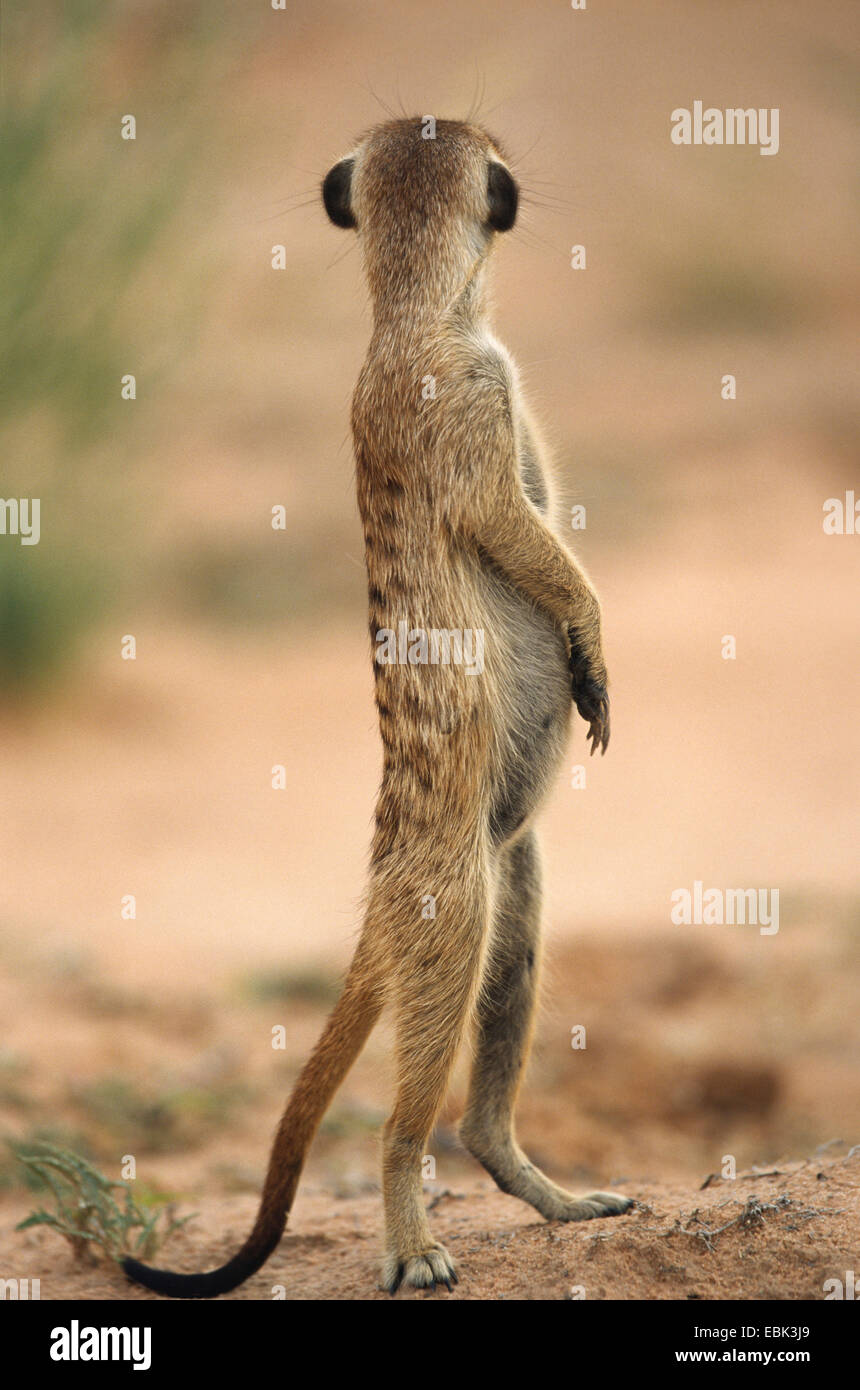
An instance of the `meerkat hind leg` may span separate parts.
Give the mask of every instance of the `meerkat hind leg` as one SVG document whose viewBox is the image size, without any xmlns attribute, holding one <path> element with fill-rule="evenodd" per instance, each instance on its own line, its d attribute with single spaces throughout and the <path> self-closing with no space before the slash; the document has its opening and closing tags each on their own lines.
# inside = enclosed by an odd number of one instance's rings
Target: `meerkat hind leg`
<svg viewBox="0 0 860 1390">
<path fill-rule="evenodd" d="M 540 952 L 540 862 L 536 836 L 530 828 L 518 839 L 498 849 L 498 886 L 485 983 L 477 1005 L 477 1034 L 469 1092 L 460 1134 L 468 1150 L 482 1163 L 502 1191 L 528 1202 L 548 1220 L 575 1221 L 624 1213 L 633 1205 L 632 1200 L 619 1194 L 597 1192 L 578 1198 L 553 1182 L 527 1158 L 515 1139 L 513 1120 L 514 1103 L 531 1041 Z"/>
<path fill-rule="evenodd" d="M 408 967 L 394 993 L 396 1016 L 396 1057 L 399 1082 L 395 1105 L 383 1132 L 383 1191 L 386 1231 L 386 1253 L 381 1276 L 382 1287 L 392 1294 L 402 1285 L 423 1288 L 443 1284 L 450 1288 L 458 1280 L 451 1255 L 430 1233 L 423 1197 L 422 1163 L 434 1122 L 444 1098 L 453 1063 L 474 1006 L 490 919 L 485 884 L 479 871 L 472 883 L 460 883 L 451 897 L 459 902 L 443 937 L 427 921 L 411 942 Z"/>
</svg>

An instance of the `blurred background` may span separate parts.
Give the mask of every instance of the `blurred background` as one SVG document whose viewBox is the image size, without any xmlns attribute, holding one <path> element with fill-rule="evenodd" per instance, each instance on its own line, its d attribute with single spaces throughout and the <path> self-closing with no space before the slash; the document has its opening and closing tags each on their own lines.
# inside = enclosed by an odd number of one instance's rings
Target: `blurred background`
<svg viewBox="0 0 860 1390">
<path fill-rule="evenodd" d="M 548 957 L 543 1012 L 519 1127 L 534 1156 L 566 1180 L 712 1172 L 729 1151 L 741 1166 L 860 1137 L 860 874 L 857 869 L 859 537 L 823 533 L 823 503 L 858 487 L 855 373 L 857 12 L 852 3 L 631 1 L 574 12 L 566 3 L 291 0 L 285 10 L 192 1 L 8 3 L 3 11 L 4 179 L 0 495 L 42 499 L 39 545 L 0 535 L 0 1134 L 70 1143 L 112 1170 L 131 1151 L 152 1190 L 177 1196 L 257 1189 L 276 1112 L 328 1009 L 355 938 L 380 764 L 347 412 L 370 329 L 356 241 L 325 221 L 318 182 L 362 130 L 392 113 L 460 116 L 472 108 L 508 151 L 522 182 L 523 215 L 495 253 L 495 327 L 517 361 L 556 460 L 562 516 L 584 504 L 587 529 L 565 532 L 600 588 L 613 693 L 613 743 L 607 759 L 589 762 L 580 724 L 545 818 Z M 389 1042 L 383 1026 L 341 1094 L 313 1154 L 312 1178 L 343 1192 L 376 1180 L 375 1130 L 390 1099 Z M 780 108 L 780 150 L 673 145 L 669 113 L 694 104 Z M 670 895 L 699 879 L 707 886 L 779 888 L 780 930 L 671 924 Z M 465 1077 L 461 1068 L 434 1144 L 442 1174 L 466 1165 L 452 1137 Z M 0 1199 L 19 1213 L 18 1169 L 0 1156 Z M 586 1025 L 588 1049 L 570 1049 L 573 1026 Z M 286 1026 L 286 1051 L 271 1050 L 271 1027 Z M 572 246 L 586 247 L 586 269 L 571 269 Z M 736 376 L 737 399 L 721 398 L 724 375 Z M 286 789 L 272 790 L 273 765 L 284 765 Z M 120 138 L 124 116 L 135 116 L 136 139 Z"/>
</svg>

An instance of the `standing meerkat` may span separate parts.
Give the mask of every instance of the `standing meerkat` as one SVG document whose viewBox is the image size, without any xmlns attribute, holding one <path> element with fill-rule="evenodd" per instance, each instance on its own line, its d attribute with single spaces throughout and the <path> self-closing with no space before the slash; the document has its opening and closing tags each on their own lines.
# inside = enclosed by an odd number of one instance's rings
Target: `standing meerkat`
<svg viewBox="0 0 860 1390">
<path fill-rule="evenodd" d="M 324 179 L 322 197 L 331 222 L 358 233 L 373 304 L 373 336 L 353 397 L 352 418 L 359 506 L 365 534 L 376 696 L 384 754 L 364 923 L 343 992 L 290 1097 L 276 1135 L 256 1223 L 241 1250 L 226 1265 L 209 1273 L 180 1275 L 125 1260 L 126 1273 L 153 1290 L 178 1297 L 211 1297 L 233 1288 L 261 1266 L 281 1240 L 310 1142 L 336 1090 L 387 1004 L 395 1017 L 397 1082 L 395 1106 L 384 1128 L 383 1184 L 386 1236 L 383 1287 L 451 1285 L 456 1276 L 451 1256 L 431 1235 L 422 1196 L 421 1164 L 458 1049 L 470 1024 L 475 1030 L 474 1056 L 461 1137 L 503 1191 L 532 1204 L 546 1219 L 572 1221 L 622 1213 L 633 1203 L 617 1193 L 573 1197 L 530 1163 L 514 1137 L 513 1108 L 531 1037 L 540 946 L 540 866 L 533 819 L 564 757 L 572 703 L 587 722 L 592 754 L 609 743 L 609 710 L 598 601 L 589 579 L 554 533 L 543 451 L 521 396 L 515 366 L 489 330 L 485 297 L 486 265 L 495 235 L 514 226 L 519 191 L 496 141 L 472 124 L 439 120 L 432 140 L 416 118 L 392 121 L 372 129 Z M 482 655 L 481 663 L 458 660 L 470 636 Z M 399 634 L 398 655 L 391 657 L 390 634 Z"/>
</svg>

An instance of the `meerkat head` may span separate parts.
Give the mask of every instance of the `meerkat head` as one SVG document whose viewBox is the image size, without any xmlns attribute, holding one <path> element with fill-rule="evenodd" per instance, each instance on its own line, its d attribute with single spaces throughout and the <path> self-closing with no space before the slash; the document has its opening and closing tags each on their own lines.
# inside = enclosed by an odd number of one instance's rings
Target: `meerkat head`
<svg viewBox="0 0 860 1390">
<path fill-rule="evenodd" d="M 507 231 L 515 224 L 519 190 L 496 141 L 478 127 L 461 122 L 417 117 L 387 122 L 369 131 L 348 155 L 333 166 L 322 183 L 322 196 L 327 215 L 336 226 L 355 229 L 362 243 L 370 286 L 376 296 L 422 296 L 422 290 L 447 287 L 467 277 L 486 253 L 495 233 Z"/>
</svg>

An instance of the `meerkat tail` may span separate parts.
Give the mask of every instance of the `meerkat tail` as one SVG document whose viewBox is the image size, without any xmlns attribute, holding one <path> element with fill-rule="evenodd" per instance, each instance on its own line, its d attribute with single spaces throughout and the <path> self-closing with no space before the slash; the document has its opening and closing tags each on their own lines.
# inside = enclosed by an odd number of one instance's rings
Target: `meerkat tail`
<svg viewBox="0 0 860 1390">
<path fill-rule="evenodd" d="M 149 1289 L 168 1296 L 182 1298 L 211 1298 L 233 1289 L 257 1271 L 274 1251 L 284 1232 L 308 1148 L 331 1099 L 357 1057 L 379 1017 L 383 1002 L 375 974 L 370 973 L 359 946 L 340 998 L 314 1050 L 299 1077 L 289 1099 L 274 1140 L 256 1222 L 240 1251 L 223 1266 L 208 1272 L 185 1274 L 149 1267 L 128 1256 L 121 1265 L 128 1277 Z"/>
</svg>

